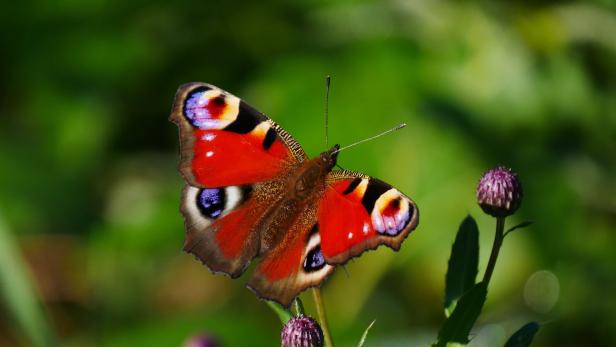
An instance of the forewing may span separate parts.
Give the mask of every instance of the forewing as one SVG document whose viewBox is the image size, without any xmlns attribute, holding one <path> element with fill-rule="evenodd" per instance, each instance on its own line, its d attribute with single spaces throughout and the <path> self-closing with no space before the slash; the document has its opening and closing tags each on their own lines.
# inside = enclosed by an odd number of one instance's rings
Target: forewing
<svg viewBox="0 0 616 347">
<path fill-rule="evenodd" d="M 416 228 L 419 216 L 417 206 L 412 200 L 390 185 L 379 180 L 359 173 L 345 170 L 331 172 L 328 176 L 326 190 L 319 204 L 318 217 L 322 254 L 328 264 L 341 264 L 369 249 L 374 249 L 381 245 L 385 245 L 395 250 L 399 249 L 402 243 L 409 233 Z"/>
<path fill-rule="evenodd" d="M 237 97 L 214 86 L 203 83 L 190 83 L 181 86 L 177 91 L 170 119 L 179 126 L 181 160 L 178 168 L 190 185 L 200 187 L 219 187 L 243 185 L 271 180 L 306 159 L 306 155 L 298 144 L 287 132 L 266 116 L 259 112 Z"/>
</svg>

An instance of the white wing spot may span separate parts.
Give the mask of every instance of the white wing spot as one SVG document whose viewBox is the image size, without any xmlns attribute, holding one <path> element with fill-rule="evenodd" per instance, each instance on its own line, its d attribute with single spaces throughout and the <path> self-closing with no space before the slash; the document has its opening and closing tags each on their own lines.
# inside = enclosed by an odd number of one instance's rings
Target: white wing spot
<svg viewBox="0 0 616 347">
<path fill-rule="evenodd" d="M 216 136 L 214 136 L 216 135 L 212 133 L 208 133 L 203 136 L 202 135 L 202 140 L 209 141 L 210 141 L 214 140 Z"/>
<path fill-rule="evenodd" d="M 366 236 L 368 234 L 369 230 L 370 227 L 368 223 L 364 223 L 363 226 L 363 232 Z"/>
</svg>

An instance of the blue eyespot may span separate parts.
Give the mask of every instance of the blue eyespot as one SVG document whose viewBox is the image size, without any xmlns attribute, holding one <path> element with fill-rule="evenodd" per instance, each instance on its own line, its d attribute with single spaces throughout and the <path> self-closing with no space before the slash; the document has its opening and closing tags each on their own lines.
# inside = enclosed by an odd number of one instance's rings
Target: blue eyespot
<svg viewBox="0 0 616 347">
<path fill-rule="evenodd" d="M 211 189 L 207 188 L 200 191 L 197 196 L 197 206 L 203 215 L 208 218 L 213 219 L 220 217 L 224 210 L 226 202 L 226 196 L 224 188 L 215 188 Z"/>
<path fill-rule="evenodd" d="M 307 272 L 317 271 L 324 267 L 326 263 L 323 255 L 321 251 L 320 246 L 318 246 L 309 251 L 304 261 L 304 270 Z"/>
</svg>

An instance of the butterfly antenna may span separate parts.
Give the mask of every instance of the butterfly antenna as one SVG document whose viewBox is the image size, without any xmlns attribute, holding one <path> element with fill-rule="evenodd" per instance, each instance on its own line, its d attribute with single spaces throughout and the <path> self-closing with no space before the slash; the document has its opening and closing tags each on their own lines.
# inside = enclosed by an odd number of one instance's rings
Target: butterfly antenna
<svg viewBox="0 0 616 347">
<path fill-rule="evenodd" d="M 326 89 L 325 104 L 325 135 L 326 149 L 328 146 L 328 104 L 330 88 L 331 80 L 331 78 L 328 74 L 325 78 Z"/>
<path fill-rule="evenodd" d="M 356 142 L 346 146 L 340 148 L 332 153 L 333 154 L 357 145 L 365 142 L 370 141 L 398 130 L 403 129 L 406 125 L 406 123 L 402 123 L 388 130 L 378 134 L 362 140 Z"/>
</svg>

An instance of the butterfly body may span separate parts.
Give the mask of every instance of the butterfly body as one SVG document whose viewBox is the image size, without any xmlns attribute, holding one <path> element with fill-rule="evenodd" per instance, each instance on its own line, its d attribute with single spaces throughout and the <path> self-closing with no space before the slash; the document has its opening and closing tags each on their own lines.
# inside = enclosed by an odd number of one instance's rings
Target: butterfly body
<svg viewBox="0 0 616 347">
<path fill-rule="evenodd" d="M 413 201 L 384 182 L 352 171 L 332 171 L 337 161 L 338 145 L 312 159 L 308 158 L 299 145 L 290 135 L 270 119 L 234 96 L 216 87 L 202 83 L 192 83 L 179 87 L 170 119 L 180 127 L 181 157 L 179 168 L 187 183 L 184 189 L 181 207 L 187 231 L 184 250 L 194 255 L 214 272 L 224 273 L 234 278 L 242 274 L 253 259 L 260 259 L 247 285 L 259 296 L 288 306 L 297 294 L 308 287 L 320 284 L 334 269 L 335 265 L 342 264 L 366 250 L 384 244 L 396 250 L 418 222 L 418 211 Z"/>
</svg>

